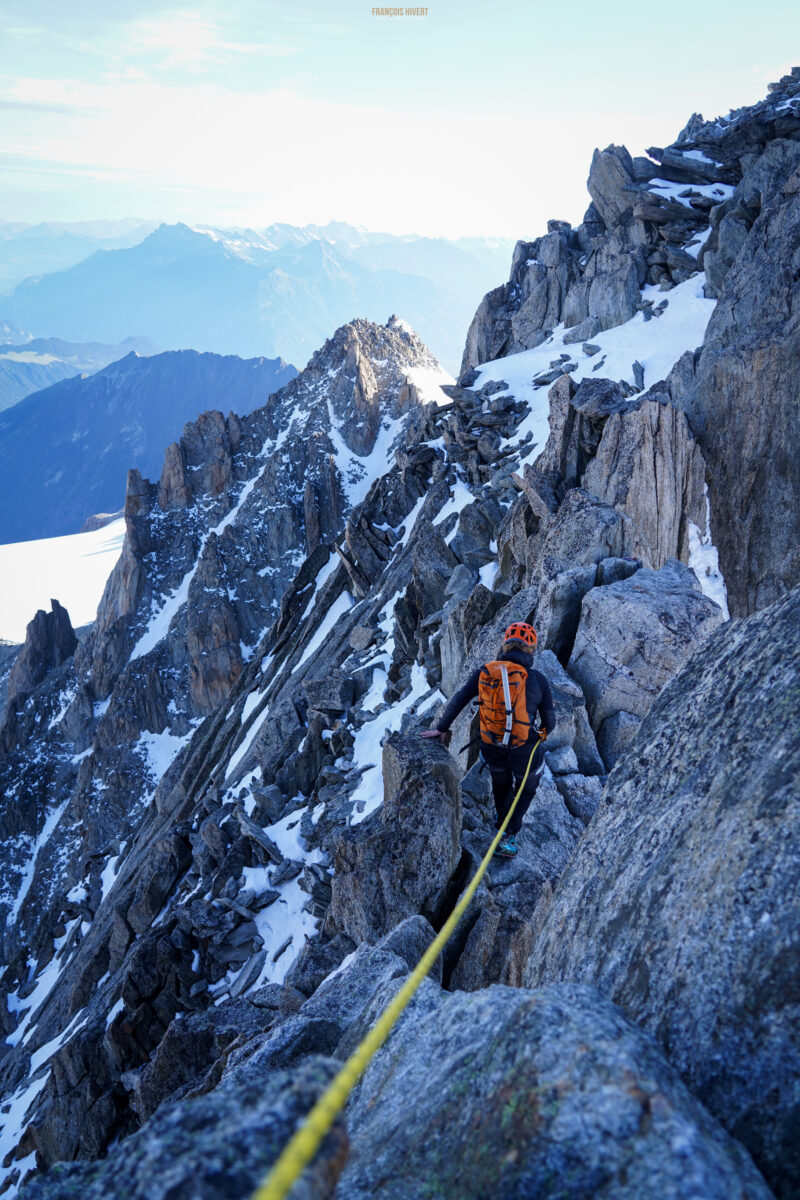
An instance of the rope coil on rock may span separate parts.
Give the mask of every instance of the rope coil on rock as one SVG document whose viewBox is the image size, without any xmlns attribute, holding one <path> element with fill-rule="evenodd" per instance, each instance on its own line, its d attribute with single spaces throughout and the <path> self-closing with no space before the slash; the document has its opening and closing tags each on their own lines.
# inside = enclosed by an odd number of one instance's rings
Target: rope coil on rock
<svg viewBox="0 0 800 1200">
<path fill-rule="evenodd" d="M 301 1127 L 293 1136 L 266 1177 L 252 1195 L 251 1200 L 282 1200 L 310 1162 L 373 1056 L 385 1041 L 451 936 L 474 895 L 511 818 L 527 781 L 536 751 L 543 739 L 540 733 L 531 752 L 524 775 L 505 818 L 469 884 L 445 923 L 401 988 L 340 1070 L 314 1106 Z"/>
</svg>

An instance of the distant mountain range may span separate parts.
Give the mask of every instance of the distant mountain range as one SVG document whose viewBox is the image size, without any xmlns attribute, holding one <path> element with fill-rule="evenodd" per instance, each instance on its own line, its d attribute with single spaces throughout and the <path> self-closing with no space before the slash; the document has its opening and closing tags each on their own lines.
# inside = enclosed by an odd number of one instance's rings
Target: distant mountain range
<svg viewBox="0 0 800 1200">
<path fill-rule="evenodd" d="M 160 345 L 243 355 L 281 355 L 301 365 L 331 332 L 357 315 L 382 322 L 395 311 L 411 324 L 448 370 L 457 370 L 463 348 L 463 330 L 483 295 L 507 269 L 514 243 L 510 239 L 439 239 L 392 236 L 337 222 L 323 227 L 274 225 L 262 230 L 228 230 L 163 224 L 130 248 L 100 250 L 65 270 L 26 279 L 0 299 L 0 312 L 41 335 L 55 335 L 75 341 L 119 342 L 134 333 L 151 338 Z"/>
<path fill-rule="evenodd" d="M 130 337 L 119 345 L 112 346 L 95 343 L 79 344 L 67 342 L 57 338 L 28 338 L 15 344 L 3 344 L 0 330 L 0 411 L 9 408 L 25 397 L 52 384 L 79 374 L 91 374 L 132 352 L 144 356 L 154 354 L 158 349 L 149 339 Z"/>
<path fill-rule="evenodd" d="M 279 359 L 243 359 L 185 350 L 140 357 L 133 353 L 88 377 L 67 379 L 27 397 L 0 415 L 0 544 L 77 532 L 92 513 L 117 511 L 123 504 L 128 467 L 135 467 L 150 477 L 159 478 L 166 447 L 180 436 L 184 424 L 210 408 L 244 415 L 264 405 L 270 395 L 298 375 L 294 367 Z"/>
<path fill-rule="evenodd" d="M 58 271 L 71 267 L 99 249 L 109 250 L 134 245 L 139 242 L 157 227 L 158 222 L 129 219 L 120 221 L 48 222 L 33 224 L 0 222 L 0 290 L 10 289 L 27 277 Z"/>
</svg>

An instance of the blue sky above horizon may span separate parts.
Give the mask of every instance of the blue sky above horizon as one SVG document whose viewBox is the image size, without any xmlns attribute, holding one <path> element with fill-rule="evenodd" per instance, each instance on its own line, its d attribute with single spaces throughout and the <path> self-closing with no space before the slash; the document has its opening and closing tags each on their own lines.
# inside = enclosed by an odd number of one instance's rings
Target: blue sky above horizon
<svg viewBox="0 0 800 1200">
<path fill-rule="evenodd" d="M 541 232 L 548 215 L 578 221 L 588 203 L 585 182 L 593 147 L 624 142 L 634 154 L 672 140 L 694 110 L 711 117 L 761 98 L 768 82 L 788 70 L 800 23 L 797 0 L 766 0 L 755 18 L 751 5 L 704 6 L 679 0 L 659 9 L 622 0 L 563 4 L 429 0 L 427 18 L 380 19 L 362 2 L 247 0 L 181 4 L 79 1 L 70 6 L 50 0 L 0 2 L 0 220 L 72 220 L 129 217 L 260 227 L 278 220 L 298 224 L 339 219 L 397 233 L 531 237 Z"/>
</svg>

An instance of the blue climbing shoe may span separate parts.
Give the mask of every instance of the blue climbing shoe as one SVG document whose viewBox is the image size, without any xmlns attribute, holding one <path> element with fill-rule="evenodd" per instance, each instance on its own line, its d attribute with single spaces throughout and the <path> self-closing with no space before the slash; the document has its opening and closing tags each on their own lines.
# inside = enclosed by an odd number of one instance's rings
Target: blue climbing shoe
<svg viewBox="0 0 800 1200">
<path fill-rule="evenodd" d="M 516 835 L 511 833 L 506 833 L 499 843 L 495 851 L 496 856 L 512 858 L 517 855 L 518 849 Z"/>
</svg>

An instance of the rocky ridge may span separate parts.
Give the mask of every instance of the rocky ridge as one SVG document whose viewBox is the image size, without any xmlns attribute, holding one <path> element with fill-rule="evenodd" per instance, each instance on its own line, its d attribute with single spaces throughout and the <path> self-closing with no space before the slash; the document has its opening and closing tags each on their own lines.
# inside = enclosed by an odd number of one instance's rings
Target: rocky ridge
<svg viewBox="0 0 800 1200">
<path fill-rule="evenodd" d="M 249 418 L 210 412 L 186 426 L 181 440 L 168 448 L 158 485 L 130 472 L 125 509 L 127 531 L 121 557 L 108 582 L 94 626 L 73 657 L 46 654 L 40 633 L 56 616 L 37 615 L 10 678 L 9 699 L 0 736 L 2 746 L 5 911 L 17 901 L 23 924 L 3 942 L 6 963 L 23 944 L 37 958 L 36 928 L 59 888 L 69 892 L 93 862 L 89 892 L 93 909 L 101 902 L 103 867 L 131 837 L 159 779 L 206 716 L 227 697 L 279 610 L 284 592 L 310 550 L 317 566 L 331 557 L 328 540 L 339 530 L 366 480 L 384 467 L 392 444 L 420 399 L 414 372 L 424 390 L 437 375 L 435 360 L 410 331 L 395 320 L 382 327 L 359 321 L 341 330 L 314 356 L 307 369 Z M 31 913 L 31 942 L 24 913 Z M 48 845 L 38 842 L 47 826 Z M 39 851 L 38 870 L 28 876 Z"/>
<path fill-rule="evenodd" d="M 352 1099 L 321 1160 L 300 1185 L 304 1195 L 485 1195 L 487 1188 L 585 1196 L 797 1195 L 786 1131 L 791 1128 L 796 1041 L 790 1014 L 775 1025 L 768 1055 L 784 1054 L 786 1080 L 765 1099 L 747 1079 L 748 1049 L 728 1042 L 724 1097 L 708 1080 L 703 1038 L 677 988 L 682 953 L 701 956 L 703 1004 L 746 962 L 752 978 L 725 1013 L 775 995 L 776 945 L 766 935 L 746 954 L 752 924 L 731 917 L 724 871 L 704 923 L 690 940 L 673 924 L 657 977 L 669 1025 L 653 1023 L 647 1004 L 587 959 L 588 988 L 571 964 L 597 916 L 584 891 L 601 840 L 610 865 L 631 841 L 636 886 L 654 893 L 628 940 L 624 907 L 602 931 L 626 980 L 641 981 L 651 954 L 649 925 L 663 872 L 679 868 L 689 887 L 701 887 L 713 864 L 692 797 L 675 804 L 672 766 L 659 776 L 659 753 L 673 736 L 679 698 L 706 734 L 688 784 L 705 791 L 726 709 L 715 686 L 752 645 L 746 672 L 765 667 L 781 713 L 790 701 L 793 675 L 772 663 L 755 622 L 783 629 L 782 658 L 799 659 L 792 597 L 745 624 L 725 621 L 711 567 L 705 451 L 680 387 L 693 379 L 694 347 L 670 338 L 663 379 L 645 389 L 631 362 L 605 379 L 590 362 L 615 370 L 618 330 L 628 346 L 654 346 L 686 297 L 714 281 L 667 264 L 662 316 L 613 307 L 621 287 L 606 281 L 600 328 L 580 359 L 551 358 L 557 335 L 465 375 L 443 405 L 413 405 L 389 462 L 366 478 L 337 534 L 306 542 L 307 556 L 286 586 L 275 619 L 169 767 L 113 858 L 76 876 L 56 936 L 46 926 L 34 957 L 23 938 L 11 973 L 9 1052 L 0 1070 L 12 1117 L 0 1150 L 11 1188 L 35 1167 L 46 1172 L 22 1192 L 47 1200 L 74 1195 L 150 1194 L 152 1154 L 172 1146 L 176 1180 L 192 1176 L 202 1196 L 227 1195 L 225 1148 L 198 1132 L 241 1115 L 239 1191 L 254 1186 L 264 1162 L 252 1148 L 297 1120 L 296 1088 L 314 1090 L 357 1043 L 441 925 L 489 842 L 491 799 L 469 742 L 475 715 L 467 709 L 455 725 L 452 754 L 415 736 L 475 665 L 493 653 L 509 620 L 532 620 L 541 634 L 537 664 L 553 687 L 558 721 L 517 861 L 493 864 L 461 928 Z M 705 213 L 727 202 L 741 148 L 788 133 L 775 111 L 795 94 L 793 75 L 763 104 L 718 124 L 736 129 Z M 106 595 L 167 596 L 187 573 L 143 585 L 141 541 L 154 495 L 135 485 L 142 509 L 130 513 L 130 553 Z M 123 605 L 76 655 L 101 680 L 114 675 L 114 655 L 147 634 L 141 606 L 126 625 Z M 191 473 L 171 451 L 163 479 L 166 547 L 192 535 Z M 763 738 L 763 792 L 793 815 L 797 796 L 788 749 Z M 595 201 L 609 218 L 597 250 L 620 255 L 611 186 L 593 165 Z M 664 828 L 674 827 L 677 846 L 663 848 L 638 783 L 651 780 Z M 771 835 L 753 843 L 747 860 L 766 876 L 782 860 Z M 661 171 L 709 171 L 690 145 L 676 166 L 660 151 Z M 62 666 L 37 686 L 31 707 L 52 703 Z M 351 434 L 369 439 L 371 409 L 354 401 Z M 780 867 L 769 900 L 787 905 L 792 873 Z M 204 447 L 190 465 L 213 477 L 221 458 Z M 685 236 L 698 222 L 673 212 L 647 239 L 671 222 Z M 182 646 L 179 618 L 158 653 Z M 790 979 L 796 947 L 783 939 L 781 960 Z M 676 143 L 707 136 L 695 117 Z M 257 538 L 240 573 L 264 560 Z M 106 878 L 99 902 L 90 893 L 96 871 Z M 695 1040 L 702 1051 L 696 1072 L 686 1057 Z M 520 1057 L 519 1027 L 533 1051 Z M 536 353 L 538 373 L 520 383 Z M 731 271 L 718 284 L 723 306 Z"/>
<path fill-rule="evenodd" d="M 760 103 L 708 122 L 695 113 L 670 147 L 648 149 L 648 156 L 632 158 L 624 147 L 611 146 L 593 156 L 588 183 L 592 201 L 579 227 L 552 220 L 544 237 L 516 245 L 509 282 L 486 295 L 471 324 L 462 364 L 462 382 L 472 378 L 476 365 L 551 343 L 559 332 L 558 348 L 581 345 L 582 354 L 600 352 L 591 339 L 641 312 L 643 320 L 664 319 L 672 290 L 703 270 L 703 295 L 719 300 L 705 333 L 667 376 L 665 386 L 673 403 L 683 409 L 706 460 L 713 532 L 734 615 L 746 615 L 782 596 L 800 579 L 795 512 L 800 483 L 794 457 L 774 448 L 798 441 L 797 393 L 798 193 L 800 186 L 800 69 L 793 68 Z M 627 359 L 625 385 L 638 391 L 643 387 L 645 364 Z M 550 364 L 551 378 L 575 370 L 569 350 Z"/>
</svg>

